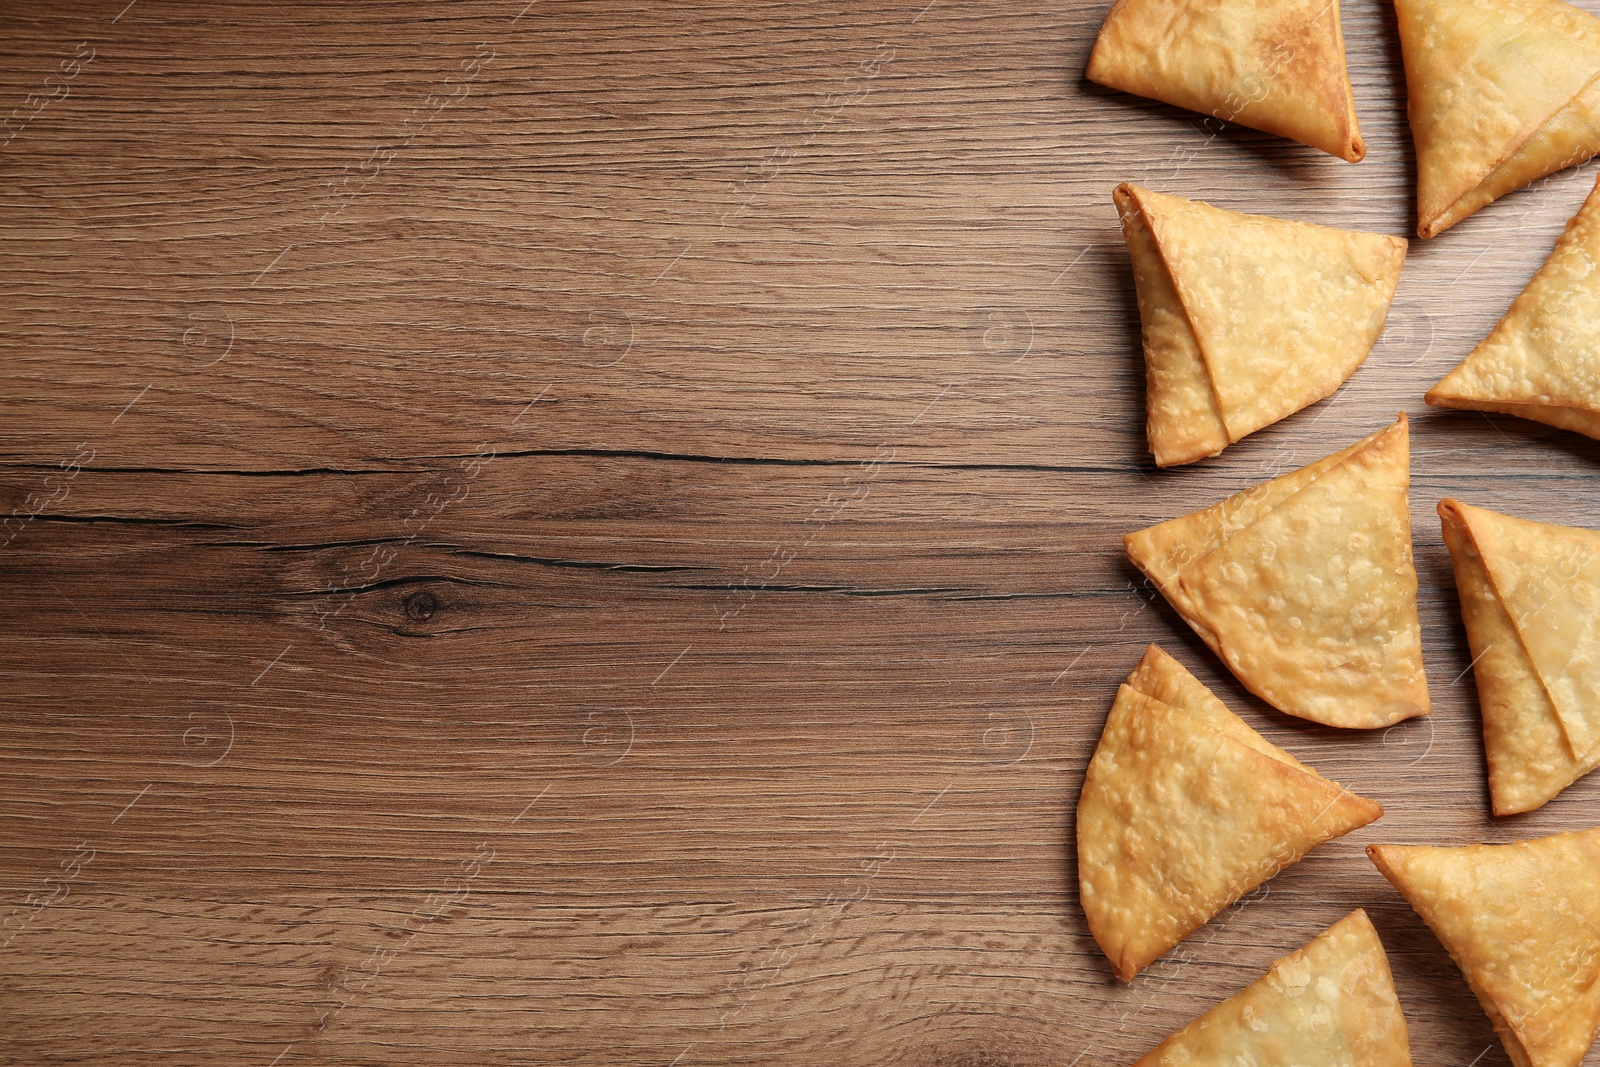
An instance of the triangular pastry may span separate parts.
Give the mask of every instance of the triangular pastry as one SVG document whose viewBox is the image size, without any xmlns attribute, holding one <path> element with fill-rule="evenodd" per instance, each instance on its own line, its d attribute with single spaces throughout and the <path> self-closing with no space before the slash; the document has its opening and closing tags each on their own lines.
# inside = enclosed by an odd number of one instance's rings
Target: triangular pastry
<svg viewBox="0 0 1600 1067">
<path fill-rule="evenodd" d="M 1214 455 L 1231 443 L 1331 394 L 1356 370 L 1380 336 L 1408 247 L 1403 239 L 1239 213 L 1125 184 L 1113 191 L 1135 275 L 1147 372 L 1148 439 L 1158 466 L 1171 466 Z"/>
<path fill-rule="evenodd" d="M 1598 181 L 1578 213 L 1570 220 L 1549 257 L 1487 337 L 1425 396 L 1428 403 L 1436 406 L 1494 411 L 1520 416 L 1600 438 L 1600 185 Z"/>
<path fill-rule="evenodd" d="M 1433 931 L 1463 973 L 1490 1018 L 1515 1067 L 1578 1067 L 1600 1030 L 1600 832 L 1599 828 L 1507 844 L 1458 847 L 1372 846 L 1367 850 L 1373 861 Z"/>
<path fill-rule="evenodd" d="M 1429 712 L 1410 538 L 1408 430 L 1403 414 L 1397 423 L 1329 457 L 1235 495 L 1209 508 L 1125 536 L 1128 556 L 1251 691 L 1284 712 L 1332 726 L 1370 729 Z"/>
<path fill-rule="evenodd" d="M 1395 0 L 1408 94 L 1408 113 L 1417 155 L 1419 236 L 1426 238 L 1438 234 L 1499 197 L 1555 172 L 1582 162 L 1600 151 L 1600 19 L 1561 0 Z"/>
<path fill-rule="evenodd" d="M 1221 1067 L 1227 1065 L 1277 1067 L 1411 1067 L 1406 1024 L 1394 988 L 1386 954 L 1365 911 L 1358 909 L 1294 952 L 1276 961 L 1267 974 L 1173 1035 L 1139 1061 L 1134 1067 Z"/>
<path fill-rule="evenodd" d="M 1600 763 L 1600 532 L 1523 520 L 1447 499 L 1438 504 L 1445 540 L 1451 555 L 1479 693 L 1493 810 L 1498 815 L 1534 810 Z"/>
<path fill-rule="evenodd" d="M 1338 0 L 1117 0 L 1100 31 L 1085 75 L 1092 81 L 1301 142 L 1355 163 L 1365 156 L 1347 71 Z"/>
<path fill-rule="evenodd" d="M 1080 897 L 1091 932 L 1124 982 L 1227 906 L 1323 842 L 1365 825 L 1382 815 L 1382 807 L 1322 777 L 1261 737 L 1172 658 L 1152 645 L 1115 700 L 1085 778 L 1076 812 Z"/>
</svg>

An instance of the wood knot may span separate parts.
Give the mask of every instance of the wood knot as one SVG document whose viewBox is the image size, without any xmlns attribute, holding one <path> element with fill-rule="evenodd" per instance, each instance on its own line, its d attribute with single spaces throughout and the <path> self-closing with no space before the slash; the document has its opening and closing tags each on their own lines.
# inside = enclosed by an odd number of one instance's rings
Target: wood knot
<svg viewBox="0 0 1600 1067">
<path fill-rule="evenodd" d="M 432 618 L 439 609 L 440 605 L 437 596 L 431 591 L 424 590 L 415 592 L 405 597 L 403 604 L 403 610 L 406 617 L 411 621 L 424 622 Z"/>
</svg>

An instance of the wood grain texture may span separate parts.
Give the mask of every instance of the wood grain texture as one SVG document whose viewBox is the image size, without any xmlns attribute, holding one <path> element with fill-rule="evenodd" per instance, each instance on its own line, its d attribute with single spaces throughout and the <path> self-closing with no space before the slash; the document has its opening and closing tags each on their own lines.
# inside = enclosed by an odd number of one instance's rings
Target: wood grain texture
<svg viewBox="0 0 1600 1067">
<path fill-rule="evenodd" d="M 1533 518 L 1600 527 L 1596 442 L 1506 418 L 1427 410 L 1420 397 L 1499 317 L 1583 199 L 1593 167 L 1553 176 L 1412 250 L 1384 340 L 1339 394 L 1191 468 L 1156 472 L 1145 452 L 1136 306 L 1109 190 L 1122 179 L 1248 211 L 1404 235 L 1412 230 L 1414 170 L 1392 14 L 1379 2 L 1348 2 L 1343 16 L 1368 159 L 1360 165 L 1087 84 L 1080 76 L 1106 3 L 454 3 L 448 5 L 82 0 L 0 15 L 0 104 L 26 108 L 0 152 L 0 511 L 28 513 L 0 553 L 10 624 L 0 636 L 0 905 L 0 1063 L 478 1063 L 1018 1065 L 1126 1063 L 1357 905 L 1369 909 L 1389 950 L 1420 1066 L 1507 1063 L 1465 984 L 1437 943 L 1361 854 L 1367 842 L 1501 841 L 1593 823 L 1600 778 L 1583 779 L 1538 813 L 1490 819 L 1469 656 L 1433 506 L 1444 494 Z M 1374 733 L 1340 733 L 1279 716 L 1244 692 L 1121 557 L 1120 536 L 1335 451 L 1400 411 L 1414 418 L 1412 505 L 1434 717 Z M 1155 639 L 1270 738 L 1388 809 L 1385 818 L 1282 873 L 1127 988 L 1114 982 L 1077 908 L 1071 808 L 1116 685 Z"/>
</svg>

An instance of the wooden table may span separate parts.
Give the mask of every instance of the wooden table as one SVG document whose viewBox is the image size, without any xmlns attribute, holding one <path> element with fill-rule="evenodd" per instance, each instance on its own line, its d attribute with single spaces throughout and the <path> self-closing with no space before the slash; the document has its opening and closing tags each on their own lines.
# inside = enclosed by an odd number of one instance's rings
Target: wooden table
<svg viewBox="0 0 1600 1067">
<path fill-rule="evenodd" d="M 1088 84 L 1080 76 L 1106 4 L 868 0 L 861 4 L 476 3 L 370 5 L 87 0 L 11 8 L 0 22 L 0 103 L 26 108 L 0 152 L 0 510 L 23 509 L 0 556 L 8 624 L 0 641 L 0 885 L 12 926 L 0 955 L 0 1060 L 9 1064 L 457 1063 L 1053 1065 L 1126 1063 L 1357 905 L 1367 907 L 1387 944 L 1419 1065 L 1506 1064 L 1487 1020 L 1438 943 L 1362 855 L 1367 843 L 1504 841 L 1593 823 L 1600 778 L 1584 779 L 1535 815 L 1490 819 L 1470 659 L 1433 507 L 1446 494 L 1534 518 L 1600 527 L 1596 442 L 1514 420 L 1426 409 L 1421 395 L 1495 323 L 1591 186 L 1591 165 L 1515 194 L 1412 252 L 1383 341 L 1339 394 L 1193 468 L 1156 472 L 1145 451 L 1136 303 L 1109 191 L 1123 179 L 1249 211 L 1392 233 L 1412 231 L 1414 171 L 1393 15 L 1382 3 L 1351 0 L 1343 16 L 1369 159 L 1360 165 Z M 1412 414 L 1414 531 L 1435 716 L 1374 733 L 1337 733 L 1279 715 L 1244 692 L 1123 560 L 1119 535 L 1311 461 L 1388 422 Z M 1323 848 L 1232 908 L 1129 987 L 1114 982 L 1078 909 L 1071 807 L 1113 692 L 1148 641 L 1160 641 L 1265 734 L 1389 810 L 1383 821 Z"/>
</svg>

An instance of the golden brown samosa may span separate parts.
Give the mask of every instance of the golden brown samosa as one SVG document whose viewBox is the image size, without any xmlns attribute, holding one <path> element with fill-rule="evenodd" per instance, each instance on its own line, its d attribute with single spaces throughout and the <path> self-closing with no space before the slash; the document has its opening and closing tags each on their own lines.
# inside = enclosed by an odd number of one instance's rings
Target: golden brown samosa
<svg viewBox="0 0 1600 1067">
<path fill-rule="evenodd" d="M 1505 844 L 1456 847 L 1374 845 L 1367 850 L 1374 863 L 1434 932 L 1463 973 L 1490 1018 L 1515 1067 L 1578 1067 L 1600 1030 L 1600 828 Z"/>
<path fill-rule="evenodd" d="M 1429 712 L 1410 535 L 1408 428 L 1403 414 L 1397 423 L 1313 464 L 1244 491 L 1208 508 L 1125 536 L 1128 557 L 1251 691 L 1284 712 L 1332 726 L 1372 729 Z"/>
<path fill-rule="evenodd" d="M 1129 981 L 1143 968 L 1243 895 L 1322 843 L 1371 822 L 1382 814 L 1382 807 L 1327 780 L 1263 738 L 1171 657 L 1152 644 L 1117 696 L 1088 769 L 1077 809 L 1080 898 L 1092 933 L 1122 981 Z"/>
<path fill-rule="evenodd" d="M 1147 374 L 1147 430 L 1151 451 L 1160 467 L 1186 463 L 1218 453 L 1229 444 L 1331 394 L 1357 369 L 1381 334 L 1407 251 L 1404 239 L 1233 212 L 1125 183 L 1114 191 L 1135 276 Z"/>
<path fill-rule="evenodd" d="M 1352 162 L 1359 162 L 1365 154 L 1347 71 L 1338 0 L 1117 0 L 1100 31 L 1085 75 L 1092 81 L 1301 142 Z"/>
<path fill-rule="evenodd" d="M 1446 543 L 1451 555 L 1478 688 L 1493 810 L 1498 815 L 1529 811 L 1541 806 L 1578 778 L 1600 765 L 1600 532 L 1523 520 L 1447 499 L 1438 504 Z"/>
<path fill-rule="evenodd" d="M 1576 165 L 1600 150 L 1600 19 L 1561 0 L 1394 0 L 1405 66 L 1409 118 L 1418 159 L 1418 236 L 1431 238 L 1496 199 L 1549 174 Z"/>
<path fill-rule="evenodd" d="M 1293 1067 L 1411 1067 L 1407 1028 L 1395 991 L 1386 954 L 1365 911 L 1358 909 L 1294 952 L 1276 961 L 1266 975 L 1179 1031 L 1137 1062 L 1136 1067 L 1232 1067 L 1239 1065 Z"/>
<path fill-rule="evenodd" d="M 1599 180 L 1580 210 L 1568 223 L 1549 257 L 1491 332 L 1461 363 L 1425 395 L 1429 405 L 1503 412 L 1600 438 L 1600 184 Z"/>
</svg>

